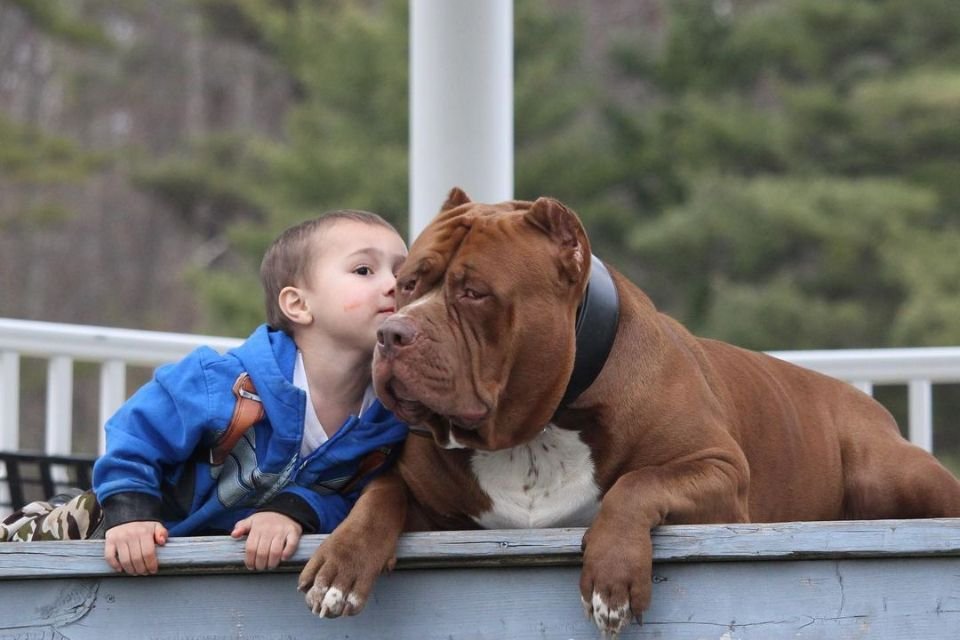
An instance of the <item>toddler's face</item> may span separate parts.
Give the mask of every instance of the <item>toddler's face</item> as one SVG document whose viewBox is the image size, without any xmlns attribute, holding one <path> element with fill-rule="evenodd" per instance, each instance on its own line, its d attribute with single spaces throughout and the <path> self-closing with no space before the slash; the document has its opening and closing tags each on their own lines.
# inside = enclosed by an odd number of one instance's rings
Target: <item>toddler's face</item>
<svg viewBox="0 0 960 640">
<path fill-rule="evenodd" d="M 318 234 L 316 256 L 309 272 L 308 280 L 302 288 L 313 315 L 316 328 L 348 346 L 372 351 L 375 344 L 377 330 L 385 318 L 395 311 L 395 274 L 408 253 L 401 237 L 387 227 L 349 220 L 341 220 Z"/>
</svg>

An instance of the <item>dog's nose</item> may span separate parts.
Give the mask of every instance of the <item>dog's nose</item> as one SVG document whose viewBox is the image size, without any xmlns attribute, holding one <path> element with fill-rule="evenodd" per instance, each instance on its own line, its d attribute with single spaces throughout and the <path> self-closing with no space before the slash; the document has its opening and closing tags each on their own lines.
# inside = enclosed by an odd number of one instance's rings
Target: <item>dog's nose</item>
<svg viewBox="0 0 960 640">
<path fill-rule="evenodd" d="M 389 353 L 396 349 L 410 345 L 414 341 L 416 334 L 416 330 L 412 323 L 402 318 L 390 317 L 384 321 L 377 332 L 378 344 L 378 348 L 385 353 Z"/>
</svg>

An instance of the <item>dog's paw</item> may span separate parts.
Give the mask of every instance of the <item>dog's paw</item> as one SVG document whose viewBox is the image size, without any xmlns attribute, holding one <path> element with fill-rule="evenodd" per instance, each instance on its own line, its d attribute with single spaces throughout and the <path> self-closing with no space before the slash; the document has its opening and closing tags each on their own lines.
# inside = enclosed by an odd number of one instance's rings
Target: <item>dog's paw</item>
<svg viewBox="0 0 960 640">
<path fill-rule="evenodd" d="M 605 598 L 595 591 L 589 603 L 581 597 L 581 601 L 587 618 L 595 623 L 603 636 L 616 639 L 621 630 L 628 624 L 630 617 L 630 606 L 625 600 L 616 604 L 607 602 Z"/>
<path fill-rule="evenodd" d="M 358 612 L 363 608 L 364 600 L 359 596 L 351 592 L 345 595 L 340 588 L 327 586 L 316 582 L 305 594 L 305 599 L 308 607 L 316 615 L 322 618 L 334 618 L 344 614 L 349 615 Z"/>
<path fill-rule="evenodd" d="M 376 578 L 386 562 L 377 562 L 376 548 L 360 544 L 356 540 L 346 544 L 344 537 L 334 533 L 320 546 L 305 566 L 300 575 L 298 589 L 304 593 L 307 606 L 316 615 L 323 618 L 334 618 L 343 615 L 355 615 L 363 609 L 371 592 Z"/>
<path fill-rule="evenodd" d="M 615 532 L 605 532 L 595 526 L 585 539 L 583 568 L 580 581 L 581 600 L 587 618 L 593 621 L 603 636 L 616 638 L 634 617 L 639 621 L 642 613 L 649 605 L 652 588 L 651 574 L 652 570 L 650 537 L 641 535 L 625 536 Z"/>
</svg>

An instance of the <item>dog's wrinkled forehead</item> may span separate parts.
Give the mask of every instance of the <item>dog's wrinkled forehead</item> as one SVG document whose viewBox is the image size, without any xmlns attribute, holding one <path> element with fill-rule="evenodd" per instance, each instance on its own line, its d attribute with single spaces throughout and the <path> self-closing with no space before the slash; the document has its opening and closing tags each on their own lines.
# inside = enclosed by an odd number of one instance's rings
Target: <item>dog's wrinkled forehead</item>
<svg viewBox="0 0 960 640">
<path fill-rule="evenodd" d="M 399 284 L 416 277 L 419 290 L 425 290 L 435 284 L 443 275 L 472 231 L 479 228 L 487 229 L 515 224 L 523 213 L 533 204 L 525 201 L 509 201 L 493 205 L 472 202 L 444 211 L 428 225 L 412 245 L 408 257 L 398 275 Z"/>
</svg>

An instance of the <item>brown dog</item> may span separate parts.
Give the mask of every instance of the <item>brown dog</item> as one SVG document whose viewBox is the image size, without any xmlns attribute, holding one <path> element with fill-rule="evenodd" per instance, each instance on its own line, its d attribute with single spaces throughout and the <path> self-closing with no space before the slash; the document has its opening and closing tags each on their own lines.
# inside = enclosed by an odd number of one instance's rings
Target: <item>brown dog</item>
<svg viewBox="0 0 960 640">
<path fill-rule="evenodd" d="M 370 484 L 345 522 L 321 546 L 300 575 L 309 606 L 322 617 L 355 613 L 362 608 L 381 569 L 392 567 L 398 534 L 405 530 L 587 526 L 580 587 L 584 606 L 602 632 L 615 633 L 648 606 L 651 593 L 651 528 L 668 523 L 705 523 L 960 516 L 960 483 L 930 455 L 905 441 L 885 408 L 852 386 L 774 358 L 716 341 L 696 338 L 675 321 L 659 312 L 638 288 L 591 256 L 588 238 L 576 215 L 554 199 L 479 205 L 454 188 L 440 213 L 415 242 L 398 278 L 398 312 L 384 323 L 374 361 L 374 383 L 382 402 L 411 424 L 427 426 L 433 439 L 410 437 L 396 468 Z"/>
</svg>

